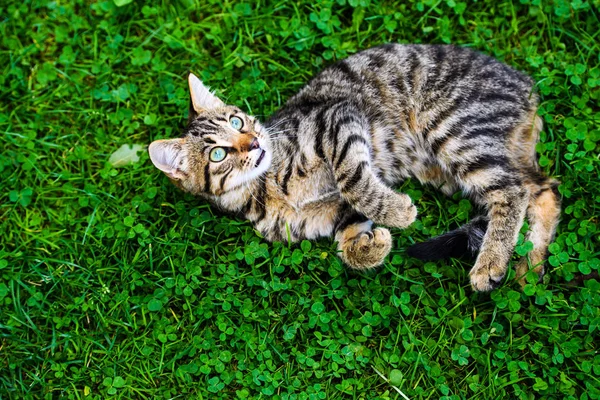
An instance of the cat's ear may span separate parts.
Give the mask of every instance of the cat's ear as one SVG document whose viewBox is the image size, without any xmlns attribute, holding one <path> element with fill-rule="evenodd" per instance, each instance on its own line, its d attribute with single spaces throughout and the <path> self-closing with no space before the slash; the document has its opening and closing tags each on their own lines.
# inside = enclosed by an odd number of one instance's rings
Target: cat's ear
<svg viewBox="0 0 600 400">
<path fill-rule="evenodd" d="M 209 88 L 202 83 L 194 74 L 190 73 L 188 79 L 193 110 L 197 113 L 208 110 L 225 106 L 223 102 L 211 92 Z"/>
<path fill-rule="evenodd" d="M 182 156 L 182 149 L 183 139 L 171 139 L 169 140 L 158 140 L 151 143 L 148 149 L 151 160 L 155 166 L 172 179 L 178 180 L 185 177 L 185 173 L 180 168 L 180 164 Z"/>
</svg>

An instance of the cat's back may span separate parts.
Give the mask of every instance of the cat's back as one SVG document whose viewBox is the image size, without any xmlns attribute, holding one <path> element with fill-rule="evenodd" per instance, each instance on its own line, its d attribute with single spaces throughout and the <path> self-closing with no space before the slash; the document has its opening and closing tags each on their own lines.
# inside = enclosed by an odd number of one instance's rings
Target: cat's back
<svg viewBox="0 0 600 400">
<path fill-rule="evenodd" d="M 331 65 L 318 74 L 295 96 L 291 100 L 291 104 L 299 104 L 327 102 L 351 98 L 364 103 L 375 103 L 376 105 L 408 107 L 420 109 L 435 108 L 435 103 L 445 100 L 462 98 L 461 102 L 478 100 L 488 93 L 510 95 L 514 103 L 527 105 L 533 82 L 528 76 L 491 57 L 468 48 L 451 45 L 386 44 L 364 50 Z"/>
</svg>

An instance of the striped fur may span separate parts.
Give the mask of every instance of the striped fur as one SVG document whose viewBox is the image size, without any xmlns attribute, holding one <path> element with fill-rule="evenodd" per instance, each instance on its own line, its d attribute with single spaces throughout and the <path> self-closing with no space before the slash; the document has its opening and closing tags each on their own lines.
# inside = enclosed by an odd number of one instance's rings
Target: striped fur
<svg viewBox="0 0 600 400">
<path fill-rule="evenodd" d="M 536 246 L 530 261 L 538 273 L 543 273 L 541 265 L 557 224 L 560 206 L 555 190 L 556 182 L 541 175 L 534 152 L 542 122 L 536 115 L 538 100 L 529 77 L 485 55 L 461 47 L 388 44 L 363 51 L 330 66 L 315 77 L 263 125 L 237 108 L 218 104 L 216 108 L 203 109 L 194 102 L 189 125 L 181 139 L 173 139 L 173 153 L 151 155 L 154 162 L 184 190 L 203 196 L 220 207 L 250 220 L 267 239 L 273 241 L 311 239 L 324 236 L 335 236 L 344 262 L 352 268 L 368 268 L 381 264 L 391 247 L 392 240 L 387 228 L 372 228 L 373 223 L 402 229 L 415 221 L 416 209 L 407 195 L 395 192 L 392 188 L 408 177 L 434 185 L 448 194 L 461 190 L 479 204 L 487 208 L 489 221 L 477 260 L 470 273 L 473 289 L 485 292 L 496 287 L 504 276 L 526 213 L 532 229 L 528 237 Z M 215 146 L 231 148 L 226 159 L 218 164 L 208 161 L 207 154 Z M 227 123 L 233 114 L 243 118 L 246 129 L 235 133 Z M 166 170 L 158 165 L 163 160 L 175 159 L 178 164 Z M 523 275 L 530 267 L 525 259 L 518 264 L 518 274 Z M 259 167 L 253 165 L 263 150 L 267 155 Z M 248 147 L 252 138 L 258 138 L 260 149 Z M 154 149 L 169 147 L 163 142 Z"/>
</svg>

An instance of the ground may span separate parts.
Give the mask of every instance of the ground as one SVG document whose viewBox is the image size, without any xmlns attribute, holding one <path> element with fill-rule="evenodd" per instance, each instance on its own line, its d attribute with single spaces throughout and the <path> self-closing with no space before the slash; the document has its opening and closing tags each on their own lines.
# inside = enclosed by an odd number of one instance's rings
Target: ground
<svg viewBox="0 0 600 400">
<path fill-rule="evenodd" d="M 165 1 L 146 4 L 133 0 L 28 2 L 8 0 L 0 4 L 0 130 L 0 398 L 125 398 L 438 399 L 598 399 L 600 395 L 600 283 L 579 278 L 600 268 L 599 254 L 600 28 L 599 0 L 502 0 L 467 3 L 458 0 L 390 1 L 359 0 L 313 1 Z M 457 44 L 478 49 L 530 74 L 537 82 L 545 128 L 537 149 L 542 170 L 559 179 L 564 208 L 556 242 L 550 247 L 548 271 L 541 284 L 532 279 L 522 292 L 511 276 L 492 294 L 472 293 L 468 279 L 469 259 L 427 264 L 405 256 L 406 246 L 462 224 L 478 212 L 459 195 L 450 198 L 410 180 L 399 189 L 411 195 L 421 214 L 409 229 L 394 231 L 394 248 L 386 263 L 376 271 L 358 274 L 341 266 L 332 241 L 267 244 L 247 222 L 223 215 L 200 200 L 180 193 L 152 164 L 143 150 L 135 163 L 117 168 L 108 158 L 124 144 L 146 145 L 156 138 L 176 137 L 184 125 L 188 106 L 186 75 L 191 70 L 230 102 L 261 117 L 268 116 L 322 67 L 366 47 L 387 42 Z M 531 250 L 521 237 L 514 258 Z"/>
</svg>

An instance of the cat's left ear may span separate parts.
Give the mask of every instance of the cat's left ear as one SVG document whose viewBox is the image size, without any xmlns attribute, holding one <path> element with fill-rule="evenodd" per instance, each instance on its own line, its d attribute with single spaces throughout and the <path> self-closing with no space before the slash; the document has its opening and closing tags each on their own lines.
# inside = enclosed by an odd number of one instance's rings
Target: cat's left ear
<svg viewBox="0 0 600 400">
<path fill-rule="evenodd" d="M 216 108 L 224 107 L 226 105 L 222 101 L 211 92 L 209 88 L 202 83 L 194 74 L 190 73 L 188 77 L 188 80 L 192 105 L 193 109 L 196 113 Z"/>
<path fill-rule="evenodd" d="M 154 165 L 172 179 L 179 180 L 184 178 L 185 174 L 181 169 L 183 139 L 171 139 L 167 140 L 157 140 L 151 143 L 148 149 L 150 158 Z"/>
</svg>

